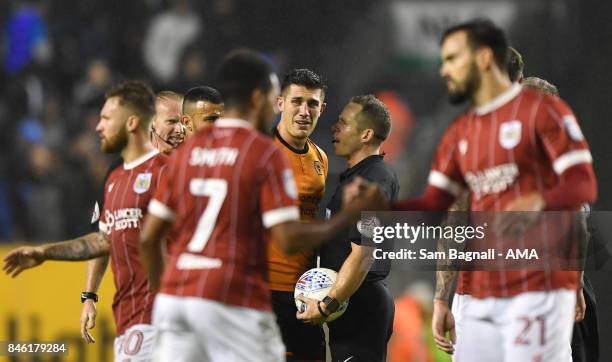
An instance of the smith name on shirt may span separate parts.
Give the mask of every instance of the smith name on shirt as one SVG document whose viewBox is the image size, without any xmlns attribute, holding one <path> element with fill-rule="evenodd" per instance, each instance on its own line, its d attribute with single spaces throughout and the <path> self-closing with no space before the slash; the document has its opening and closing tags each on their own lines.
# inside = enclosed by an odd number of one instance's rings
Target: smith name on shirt
<svg viewBox="0 0 612 362">
<path fill-rule="evenodd" d="M 203 166 L 214 167 L 218 165 L 223 165 L 230 166 L 235 163 L 239 152 L 238 149 L 225 147 L 209 149 L 210 148 L 204 148 L 196 147 L 192 149 L 189 164 L 192 166 Z"/>
</svg>

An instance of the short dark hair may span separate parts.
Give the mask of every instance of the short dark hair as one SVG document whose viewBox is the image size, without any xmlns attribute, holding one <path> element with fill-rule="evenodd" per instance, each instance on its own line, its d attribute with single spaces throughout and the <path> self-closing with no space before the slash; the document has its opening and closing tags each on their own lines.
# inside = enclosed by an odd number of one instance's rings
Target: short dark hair
<svg viewBox="0 0 612 362">
<path fill-rule="evenodd" d="M 184 97 L 183 104 L 183 112 L 185 112 L 185 105 L 189 103 L 194 103 L 200 101 L 207 101 L 214 104 L 222 104 L 223 100 L 222 96 L 220 92 L 214 88 L 207 86 L 197 86 L 199 87 L 194 87 L 188 90 Z"/>
<path fill-rule="evenodd" d="M 522 78 L 523 74 L 524 66 L 524 62 L 520 53 L 516 49 L 512 47 L 508 47 L 508 68 L 507 66 L 509 76 L 511 81 L 516 82 Z"/>
<path fill-rule="evenodd" d="M 281 86 L 281 91 L 283 92 L 291 85 L 295 85 L 302 86 L 308 89 L 312 90 L 321 89 L 323 94 L 325 94 L 327 87 L 324 80 L 320 75 L 309 69 L 303 68 L 299 69 L 293 69 L 285 74 Z"/>
<path fill-rule="evenodd" d="M 363 110 L 356 116 L 358 127 L 361 131 L 370 128 L 374 131 L 374 135 L 379 144 L 386 140 L 391 130 L 391 118 L 390 113 L 385 104 L 373 95 L 369 94 L 370 95 L 363 95 L 355 96 L 350 99 L 350 102 L 361 105 Z"/>
<path fill-rule="evenodd" d="M 105 94 L 105 98 L 118 97 L 120 104 L 128 107 L 141 119 L 140 126 L 141 129 L 148 129 L 151 120 L 155 113 L 155 103 L 156 97 L 150 86 L 144 82 L 136 80 L 126 80 L 114 86 Z"/>
<path fill-rule="evenodd" d="M 507 72 L 508 43 L 505 35 L 502 29 L 498 27 L 491 21 L 487 19 L 476 19 L 471 21 L 459 24 L 451 27 L 444 31 L 441 40 L 441 45 L 447 37 L 452 34 L 461 31 L 466 31 L 468 42 L 472 49 L 476 49 L 482 47 L 489 47 L 493 52 L 494 58 L 496 63 L 503 71 Z"/>
<path fill-rule="evenodd" d="M 232 51 L 224 58 L 216 74 L 216 87 L 221 93 L 227 107 L 238 107 L 242 108 L 247 105 L 254 90 L 259 89 L 265 92 L 269 92 L 272 87 L 270 76 L 273 72 L 271 65 L 265 59 L 260 53 L 253 50 L 243 48 Z"/>
</svg>

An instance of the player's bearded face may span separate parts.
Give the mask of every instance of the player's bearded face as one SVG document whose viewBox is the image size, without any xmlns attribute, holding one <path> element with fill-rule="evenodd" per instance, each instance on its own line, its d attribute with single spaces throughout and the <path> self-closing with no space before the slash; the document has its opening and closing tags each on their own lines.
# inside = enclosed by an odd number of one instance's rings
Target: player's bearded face
<svg viewBox="0 0 612 362">
<path fill-rule="evenodd" d="M 96 128 L 101 140 L 101 150 L 106 153 L 116 153 L 121 151 L 127 145 L 128 139 L 128 133 L 126 127 L 127 120 L 130 114 L 125 108 L 121 106 L 119 97 L 112 97 L 107 99 L 100 113 L 100 120 Z"/>
<path fill-rule="evenodd" d="M 101 150 L 106 153 L 118 153 L 126 147 L 128 140 L 128 133 L 124 123 L 114 134 L 107 136 L 101 133 Z"/>
<path fill-rule="evenodd" d="M 453 104 L 459 104 L 471 99 L 473 95 L 480 85 L 481 79 L 475 61 L 473 61 L 470 66 L 469 70 L 464 79 L 460 81 L 453 80 L 451 79 L 447 79 L 447 82 L 449 94 L 449 101 Z"/>
<path fill-rule="evenodd" d="M 443 42 L 441 52 L 442 65 L 440 70 L 440 74 L 445 81 L 449 92 L 449 101 L 455 105 L 471 98 L 480 85 L 480 75 L 475 58 L 475 53 L 468 41 L 467 33 L 463 31 L 459 31 L 449 35 Z"/>
</svg>

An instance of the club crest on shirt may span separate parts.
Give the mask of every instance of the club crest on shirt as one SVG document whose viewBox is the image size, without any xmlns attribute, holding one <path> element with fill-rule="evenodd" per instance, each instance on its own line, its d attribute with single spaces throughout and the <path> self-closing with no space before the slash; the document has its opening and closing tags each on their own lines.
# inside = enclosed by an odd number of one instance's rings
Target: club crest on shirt
<svg viewBox="0 0 612 362">
<path fill-rule="evenodd" d="M 502 123 L 499 130 L 499 141 L 501 146 L 506 149 L 511 149 L 518 145 L 521 139 L 521 129 L 522 123 L 518 120 L 513 120 L 508 122 Z"/>
<path fill-rule="evenodd" d="M 152 174 L 153 173 L 140 173 L 137 177 L 134 183 L 133 188 L 134 192 L 138 193 L 136 194 L 141 194 L 149 190 L 151 184 Z"/>
<path fill-rule="evenodd" d="M 314 168 L 317 174 L 319 175 L 323 175 L 323 167 L 320 161 L 314 161 Z"/>
</svg>

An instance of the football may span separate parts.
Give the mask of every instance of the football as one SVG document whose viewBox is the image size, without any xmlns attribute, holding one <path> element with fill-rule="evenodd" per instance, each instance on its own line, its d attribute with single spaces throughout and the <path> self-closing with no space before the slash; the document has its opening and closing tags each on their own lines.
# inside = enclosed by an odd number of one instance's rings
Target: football
<svg viewBox="0 0 612 362">
<path fill-rule="evenodd" d="M 300 295 L 304 295 L 303 296 L 321 301 L 328 293 L 332 286 L 336 282 L 337 273 L 333 270 L 326 268 L 313 268 L 304 273 L 298 280 L 295 287 L 294 294 L 296 306 L 302 313 L 305 309 L 307 305 L 296 298 Z M 340 317 L 345 312 L 348 305 L 348 299 L 346 302 L 342 303 L 337 311 L 333 313 L 327 318 L 327 322 L 330 322 Z"/>
</svg>

